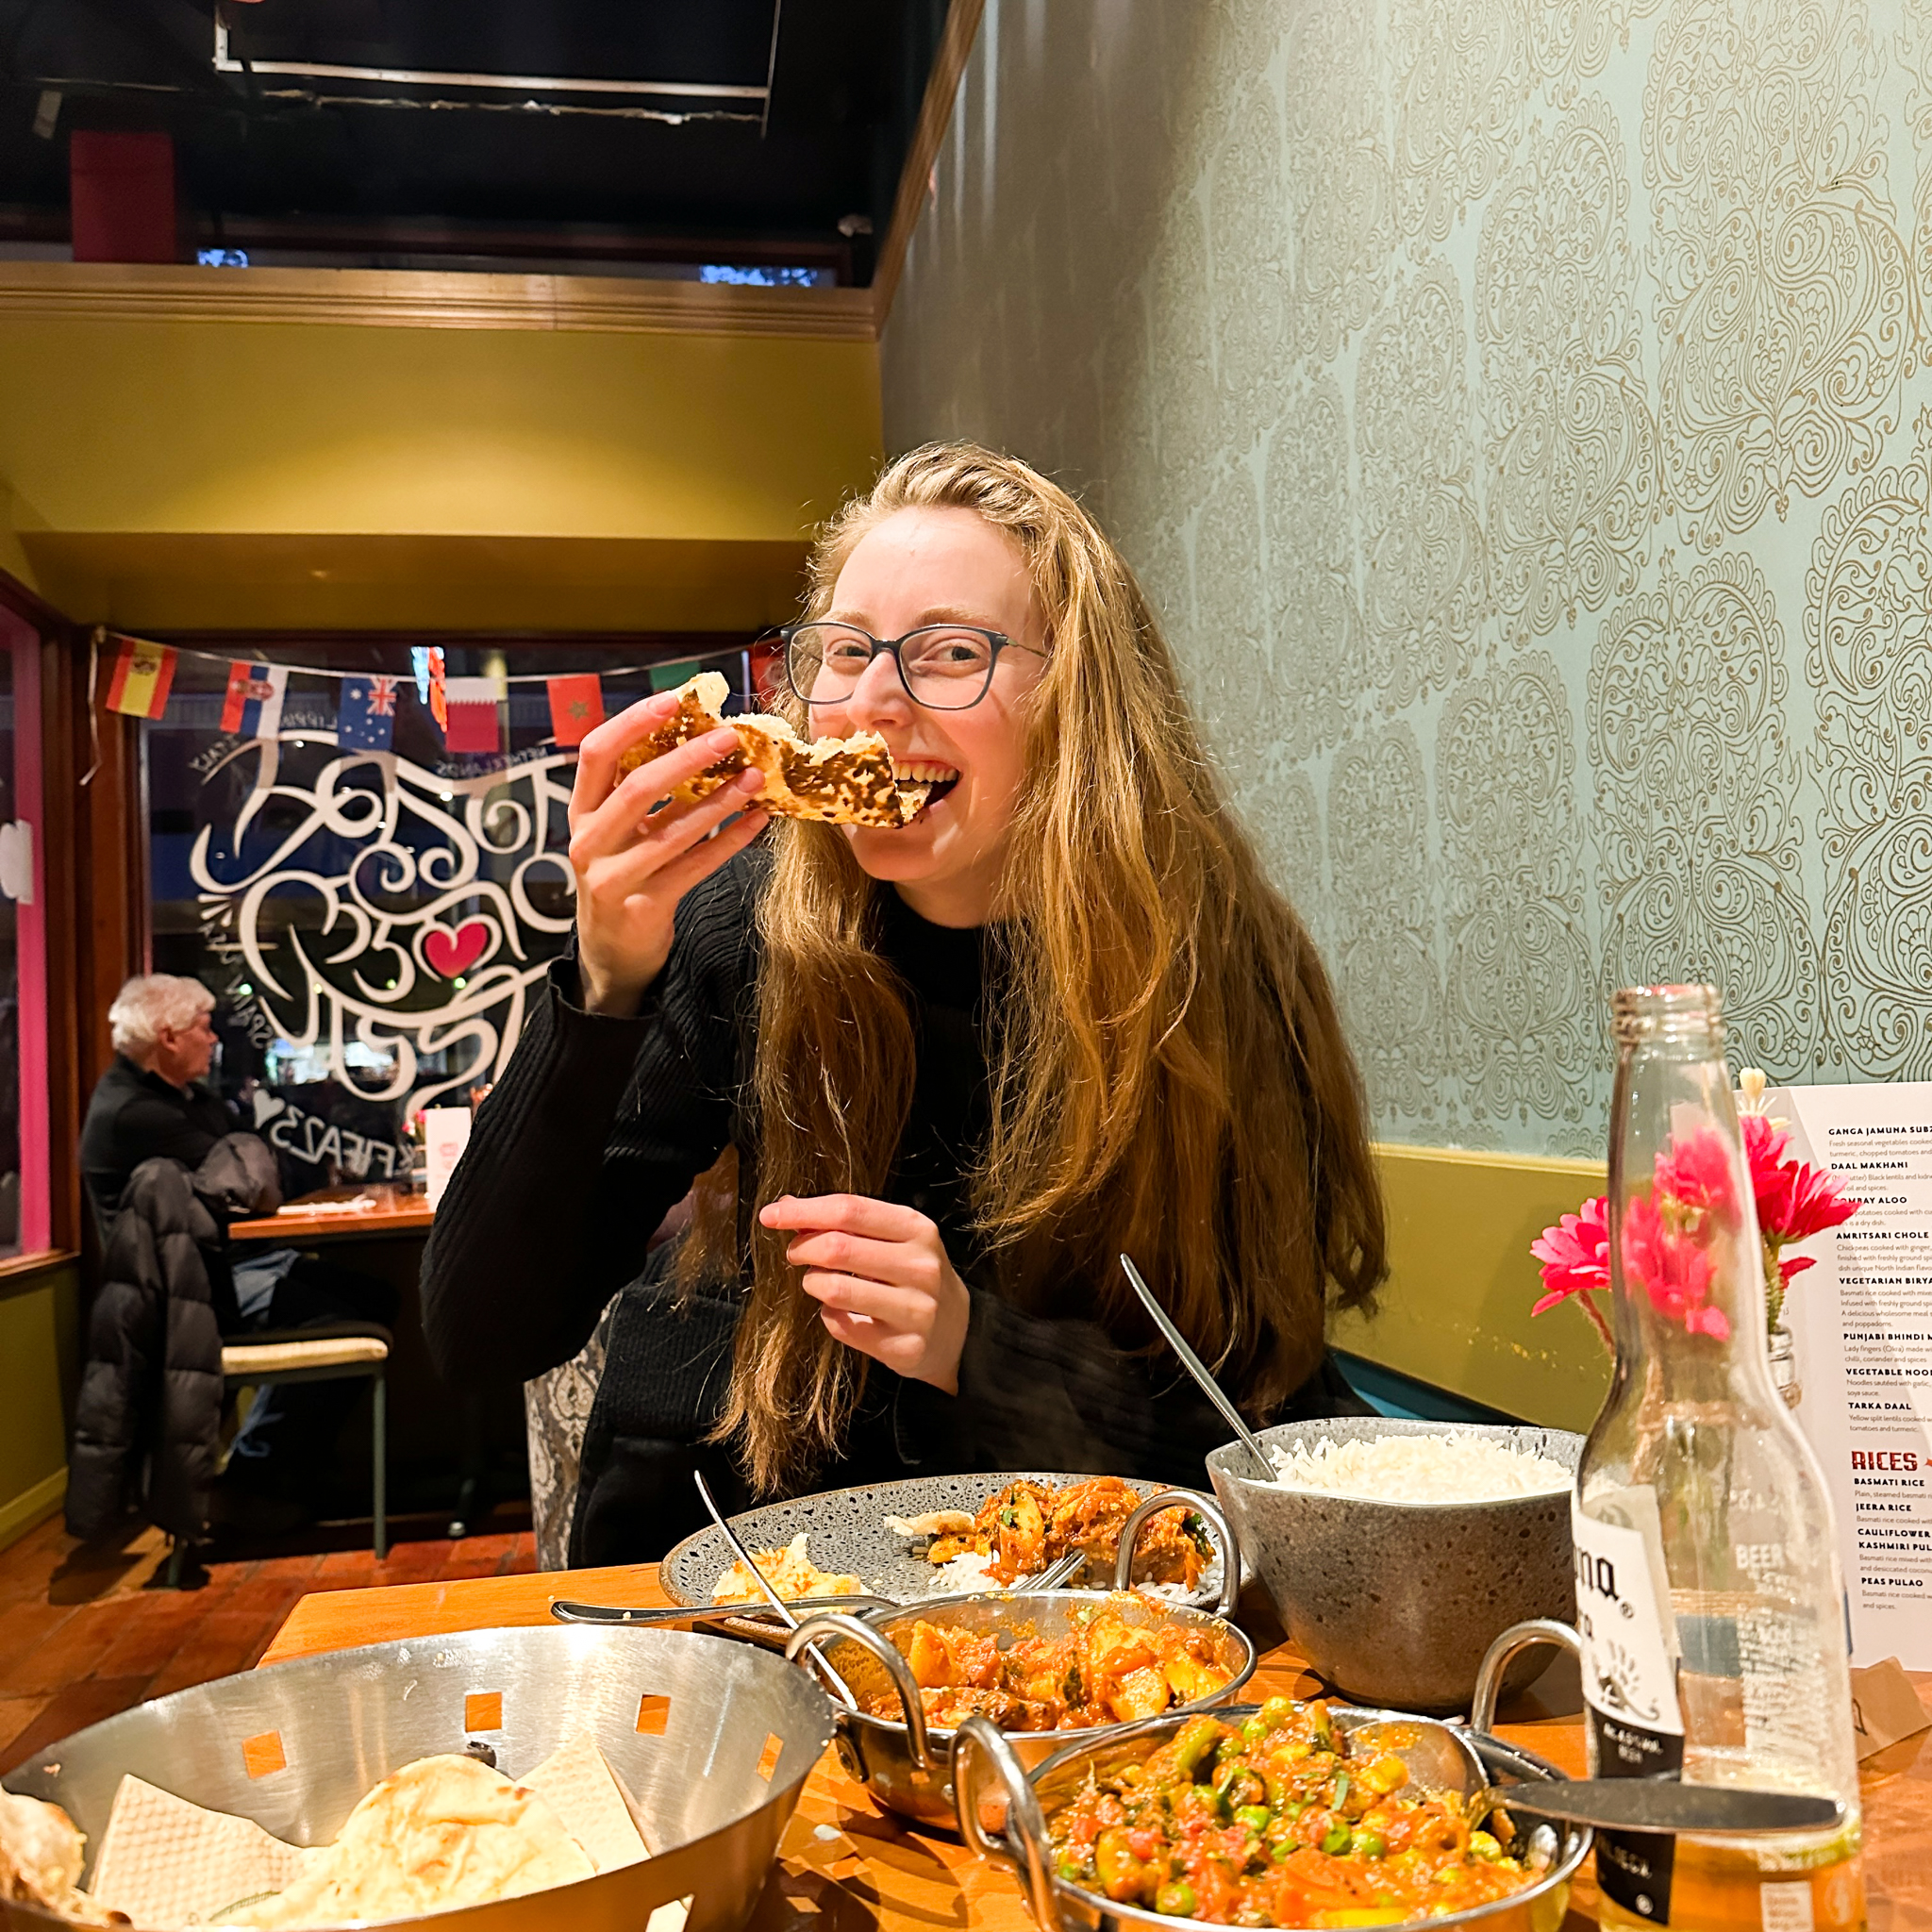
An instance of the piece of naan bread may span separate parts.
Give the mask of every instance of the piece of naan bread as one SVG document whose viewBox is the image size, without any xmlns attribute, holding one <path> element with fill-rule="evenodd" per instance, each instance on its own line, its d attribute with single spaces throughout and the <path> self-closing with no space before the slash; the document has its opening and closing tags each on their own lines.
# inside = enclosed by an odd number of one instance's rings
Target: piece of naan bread
<svg viewBox="0 0 1932 1932">
<path fill-rule="evenodd" d="M 98 1925 L 127 1923 L 125 1918 L 105 1909 L 75 1889 L 85 1859 L 85 1838 L 60 1806 L 0 1790 L 0 1900 L 35 1905 L 75 1922 Z"/>
<path fill-rule="evenodd" d="M 765 773 L 764 791 L 746 803 L 781 817 L 895 827 L 908 824 L 924 805 L 931 787 L 925 782 L 896 779 L 891 752 L 878 733 L 861 732 L 844 740 L 822 739 L 807 745 L 784 719 L 761 713 L 722 716 L 730 687 L 722 674 L 707 671 L 677 689 L 678 709 L 658 730 L 627 750 L 618 762 L 621 775 L 694 738 L 726 725 L 737 732 L 741 745 L 673 793 L 681 802 L 692 802 L 711 792 L 752 764 Z"/>
<path fill-rule="evenodd" d="M 883 1520 L 883 1526 L 888 1532 L 911 1539 L 967 1534 L 973 1530 L 975 1519 L 969 1511 L 941 1509 L 909 1518 L 888 1515 Z"/>
<path fill-rule="evenodd" d="M 327 1852 L 276 1896 L 225 1915 L 224 1924 L 260 1928 L 293 1928 L 410 1917 L 491 1902 L 593 1876 L 592 1861 L 542 1796 L 473 1758 L 454 1754 L 428 1757 L 405 1766 L 373 1789 L 353 1810 Z"/>
</svg>

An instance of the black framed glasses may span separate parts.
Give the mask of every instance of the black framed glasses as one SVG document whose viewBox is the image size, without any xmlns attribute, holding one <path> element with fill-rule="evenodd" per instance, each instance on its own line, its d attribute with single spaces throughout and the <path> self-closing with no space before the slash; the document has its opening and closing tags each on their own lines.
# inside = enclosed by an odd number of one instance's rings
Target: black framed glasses
<svg viewBox="0 0 1932 1932">
<path fill-rule="evenodd" d="M 964 710 L 986 697 L 999 655 L 1006 649 L 1033 650 L 994 630 L 955 624 L 926 625 L 896 639 L 878 639 L 854 625 L 821 620 L 784 626 L 777 633 L 784 642 L 786 673 L 791 690 L 808 705 L 833 705 L 848 700 L 874 658 L 883 653 L 892 657 L 904 688 L 917 704 L 938 710 Z"/>
</svg>

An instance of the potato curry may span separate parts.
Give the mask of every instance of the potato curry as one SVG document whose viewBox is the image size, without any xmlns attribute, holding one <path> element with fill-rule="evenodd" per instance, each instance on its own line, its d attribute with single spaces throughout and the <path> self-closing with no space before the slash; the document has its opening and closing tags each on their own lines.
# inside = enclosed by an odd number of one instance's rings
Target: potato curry
<svg viewBox="0 0 1932 1932">
<path fill-rule="evenodd" d="M 919 1619 L 908 1632 L 891 1632 L 918 1681 L 927 1722 L 951 1728 L 972 1714 L 982 1714 L 1007 1731 L 1022 1732 L 1072 1730 L 1149 1717 L 1210 1695 L 1227 1683 L 1232 1673 L 1218 1660 L 1215 1632 L 1206 1626 L 1134 1622 L 1109 1602 L 1059 1638 L 968 1631 Z M 896 1693 L 888 1688 L 859 1694 L 860 1705 L 873 1716 L 892 1720 L 900 1715 Z"/>
</svg>

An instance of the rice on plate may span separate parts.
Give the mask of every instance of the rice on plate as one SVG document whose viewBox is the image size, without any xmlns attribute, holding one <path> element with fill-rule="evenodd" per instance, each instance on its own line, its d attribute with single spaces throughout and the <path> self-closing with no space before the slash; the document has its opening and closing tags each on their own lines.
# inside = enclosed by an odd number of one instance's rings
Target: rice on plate
<svg viewBox="0 0 1932 1932">
<path fill-rule="evenodd" d="M 1569 1490 L 1574 1473 L 1554 1459 L 1473 1436 L 1422 1434 L 1337 1442 L 1324 1438 L 1311 1453 L 1299 1443 L 1291 1451 L 1278 1444 L 1268 1445 L 1277 1486 L 1401 1505 L 1462 1504 L 1492 1501 Z"/>
</svg>

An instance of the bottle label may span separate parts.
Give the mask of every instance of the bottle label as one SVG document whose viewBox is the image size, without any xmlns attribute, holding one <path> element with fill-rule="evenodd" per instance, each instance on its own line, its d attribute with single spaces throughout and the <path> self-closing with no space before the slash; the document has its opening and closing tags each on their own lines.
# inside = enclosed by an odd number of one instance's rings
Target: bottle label
<svg viewBox="0 0 1932 1932">
<path fill-rule="evenodd" d="M 1665 1595 L 1643 1530 L 1586 1516 L 1573 1496 L 1572 1511 L 1583 1682 L 1599 1776 L 1676 1777 L 1682 1770 L 1684 1728 L 1676 1684 L 1676 1650 Z M 1669 1835 L 1601 1832 L 1597 1838 L 1597 1876 L 1604 1894 L 1640 1917 L 1661 1924 L 1669 1919 L 1674 1841 Z"/>
</svg>

